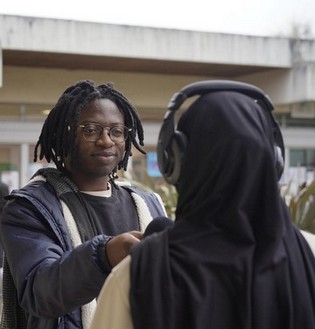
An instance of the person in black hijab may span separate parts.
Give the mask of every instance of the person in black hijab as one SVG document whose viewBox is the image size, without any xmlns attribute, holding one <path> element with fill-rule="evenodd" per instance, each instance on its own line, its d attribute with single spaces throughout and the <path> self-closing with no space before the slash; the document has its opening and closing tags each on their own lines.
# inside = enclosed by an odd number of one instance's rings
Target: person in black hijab
<svg viewBox="0 0 315 329">
<path fill-rule="evenodd" d="M 204 94 L 195 101 L 180 118 L 177 131 L 185 135 L 187 140 L 177 185 L 178 201 L 174 226 L 146 238 L 133 249 L 132 253 L 115 268 L 102 290 L 91 329 L 111 328 L 166 329 L 308 329 L 315 328 L 315 262 L 313 253 L 300 231 L 292 222 L 287 208 L 279 193 L 277 170 L 275 164 L 275 145 L 273 128 L 260 104 L 251 97 L 235 91 L 219 91 Z M 105 298 L 110 292 L 111 298 Z"/>
</svg>

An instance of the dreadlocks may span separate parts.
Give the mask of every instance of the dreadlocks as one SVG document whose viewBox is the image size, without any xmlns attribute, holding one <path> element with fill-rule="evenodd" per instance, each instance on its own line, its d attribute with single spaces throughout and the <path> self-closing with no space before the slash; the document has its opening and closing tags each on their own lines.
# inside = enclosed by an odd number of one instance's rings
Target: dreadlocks
<svg viewBox="0 0 315 329">
<path fill-rule="evenodd" d="M 64 170 L 64 158 L 70 153 L 71 159 L 74 158 L 76 144 L 75 144 L 78 121 L 82 111 L 88 103 L 96 99 L 100 99 L 104 98 L 113 101 L 124 115 L 125 125 L 131 129 L 129 136 L 125 143 L 125 153 L 122 160 L 109 176 L 112 181 L 115 177 L 116 171 L 122 168 L 126 171 L 129 157 L 131 154 L 132 143 L 138 151 L 144 154 L 146 153 L 142 147 L 143 146 L 144 134 L 142 125 L 136 109 L 128 100 L 124 95 L 114 88 L 112 83 L 97 85 L 92 81 L 91 80 L 80 81 L 66 89 L 59 99 L 57 103 L 51 111 L 45 121 L 34 151 L 34 163 L 39 157 L 40 161 L 44 158 L 49 162 L 53 161 L 58 169 Z M 139 143 L 135 140 L 138 134 Z M 40 146 L 40 154 L 37 153 Z"/>
</svg>

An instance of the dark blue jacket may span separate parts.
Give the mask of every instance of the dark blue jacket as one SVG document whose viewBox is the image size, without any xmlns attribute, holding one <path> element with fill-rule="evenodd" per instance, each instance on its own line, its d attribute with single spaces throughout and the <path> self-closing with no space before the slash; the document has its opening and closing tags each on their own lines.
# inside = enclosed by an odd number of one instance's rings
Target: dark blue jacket
<svg viewBox="0 0 315 329">
<path fill-rule="evenodd" d="M 97 297 L 104 282 L 111 269 L 109 264 L 100 266 L 100 250 L 104 251 L 104 247 L 109 237 L 102 235 L 96 236 L 73 250 L 72 246 L 60 203 L 52 186 L 43 181 L 37 181 L 19 190 L 13 191 L 2 214 L 0 224 L 0 236 L 17 291 L 18 301 L 27 314 L 27 328 L 46 329 L 82 329 L 80 307 Z M 153 208 L 148 205 L 153 217 L 164 215 L 162 207 L 156 204 Z"/>
</svg>

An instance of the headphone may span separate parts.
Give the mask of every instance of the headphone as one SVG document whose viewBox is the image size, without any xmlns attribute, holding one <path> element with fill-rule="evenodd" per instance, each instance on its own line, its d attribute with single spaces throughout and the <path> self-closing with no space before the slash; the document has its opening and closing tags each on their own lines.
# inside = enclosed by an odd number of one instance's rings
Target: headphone
<svg viewBox="0 0 315 329">
<path fill-rule="evenodd" d="M 165 115 L 163 120 L 158 139 L 157 148 L 157 155 L 158 165 L 162 175 L 167 182 L 176 186 L 178 183 L 179 179 L 187 142 L 187 138 L 184 133 L 175 129 L 175 113 L 187 98 L 198 95 L 200 96 L 214 92 L 225 91 L 231 91 L 246 95 L 252 98 L 255 102 L 259 104 L 266 115 L 269 123 L 271 124 L 274 136 L 275 165 L 279 180 L 283 172 L 284 168 L 285 151 L 283 137 L 278 123 L 272 114 L 274 108 L 268 96 L 260 89 L 250 84 L 240 82 L 225 80 L 213 80 L 209 81 L 203 81 L 197 82 L 187 85 L 178 92 L 173 95 L 170 100 L 168 106 L 168 110 Z"/>
</svg>

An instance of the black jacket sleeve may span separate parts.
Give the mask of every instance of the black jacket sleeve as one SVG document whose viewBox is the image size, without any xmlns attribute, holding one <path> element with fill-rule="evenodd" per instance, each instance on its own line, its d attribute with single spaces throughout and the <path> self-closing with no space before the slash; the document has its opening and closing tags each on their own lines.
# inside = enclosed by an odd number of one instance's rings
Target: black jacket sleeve
<svg viewBox="0 0 315 329">
<path fill-rule="evenodd" d="M 105 244 L 110 237 L 100 235 L 72 249 L 70 239 L 64 221 L 60 204 L 52 191 L 46 188 L 41 190 L 42 198 L 50 200 L 48 207 L 33 196 L 18 194 L 9 201 L 2 213 L 0 223 L 0 236 L 17 291 L 19 302 L 27 312 L 38 317 L 57 317 L 69 312 L 89 302 L 97 296 L 105 280 L 111 269 L 108 264 L 100 264 L 99 256 L 100 248 L 104 248 L 105 254 Z"/>
</svg>

